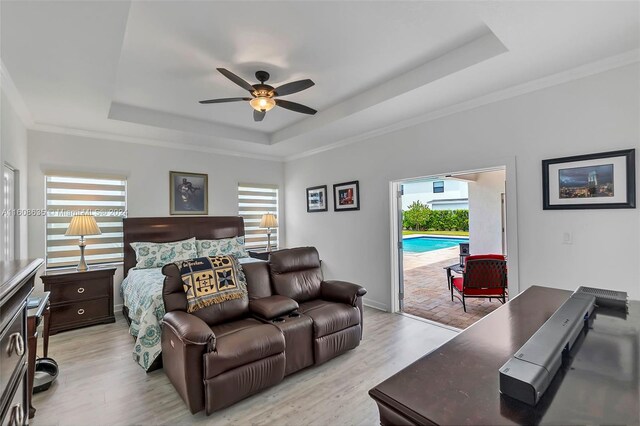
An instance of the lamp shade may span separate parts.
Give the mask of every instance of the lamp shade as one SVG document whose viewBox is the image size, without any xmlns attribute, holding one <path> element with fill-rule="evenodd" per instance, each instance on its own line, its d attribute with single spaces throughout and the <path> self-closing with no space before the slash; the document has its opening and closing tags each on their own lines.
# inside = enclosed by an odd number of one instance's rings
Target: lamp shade
<svg viewBox="0 0 640 426">
<path fill-rule="evenodd" d="M 67 236 L 75 236 L 98 235 L 102 234 L 99 227 L 93 215 L 75 215 L 72 219 L 70 224 L 65 234 Z"/>
<path fill-rule="evenodd" d="M 261 219 L 260 226 L 262 228 L 277 228 L 278 224 L 277 219 L 275 215 L 270 213 L 268 213 L 263 215 Z"/>
</svg>

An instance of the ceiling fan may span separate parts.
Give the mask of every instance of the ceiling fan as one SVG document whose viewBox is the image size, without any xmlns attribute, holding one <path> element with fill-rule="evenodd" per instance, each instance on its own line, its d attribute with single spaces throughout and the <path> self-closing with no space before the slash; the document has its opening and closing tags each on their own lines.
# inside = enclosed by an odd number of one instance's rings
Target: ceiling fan
<svg viewBox="0 0 640 426">
<path fill-rule="evenodd" d="M 312 115 L 316 113 L 316 110 L 301 104 L 276 98 L 281 96 L 293 94 L 312 87 L 315 83 L 309 79 L 301 80 L 285 84 L 276 88 L 264 83 L 269 79 L 270 75 L 265 71 L 258 71 L 255 73 L 256 79 L 261 83 L 252 85 L 240 77 L 224 68 L 217 68 L 218 71 L 237 85 L 250 92 L 253 97 L 243 97 L 215 99 L 199 101 L 200 104 L 206 104 L 221 103 L 241 101 L 248 101 L 254 110 L 253 115 L 255 121 L 262 121 L 267 111 L 277 106 L 296 112 Z"/>
</svg>

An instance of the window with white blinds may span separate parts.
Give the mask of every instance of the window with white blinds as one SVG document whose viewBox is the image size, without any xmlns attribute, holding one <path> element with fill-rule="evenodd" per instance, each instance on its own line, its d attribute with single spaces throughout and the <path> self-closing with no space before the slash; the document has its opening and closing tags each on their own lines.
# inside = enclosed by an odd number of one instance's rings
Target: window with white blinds
<svg viewBox="0 0 640 426">
<path fill-rule="evenodd" d="M 46 262 L 48 268 L 75 266 L 79 263 L 80 251 L 78 246 L 79 236 L 64 236 L 74 214 L 90 214 L 94 216 L 102 234 L 85 237 L 86 246 L 85 257 L 88 264 L 119 262 L 123 260 L 123 219 L 126 215 L 126 180 L 112 177 L 48 175 L 45 177 L 46 197 Z"/>
<path fill-rule="evenodd" d="M 267 247 L 267 229 L 261 228 L 259 226 L 263 214 L 270 213 L 274 214 L 278 219 L 278 187 L 274 185 L 262 184 L 239 184 L 238 189 L 238 207 L 239 215 L 243 217 L 245 229 L 245 244 L 248 249 L 263 249 Z M 278 228 L 271 228 L 271 241 L 272 249 L 276 249 L 278 245 Z"/>
</svg>

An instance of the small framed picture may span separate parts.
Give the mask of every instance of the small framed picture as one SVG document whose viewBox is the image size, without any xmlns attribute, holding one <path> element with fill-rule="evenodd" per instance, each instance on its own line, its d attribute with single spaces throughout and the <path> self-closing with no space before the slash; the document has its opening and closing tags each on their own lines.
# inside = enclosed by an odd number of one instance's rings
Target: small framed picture
<svg viewBox="0 0 640 426">
<path fill-rule="evenodd" d="M 170 171 L 170 215 L 208 215 L 208 175 L 204 174 Z"/>
<path fill-rule="evenodd" d="M 353 181 L 333 185 L 334 197 L 334 211 L 360 210 L 359 188 L 359 181 Z"/>
<path fill-rule="evenodd" d="M 327 185 L 312 187 L 306 189 L 307 199 L 307 212 L 324 212 L 328 210 L 327 199 Z"/>
<path fill-rule="evenodd" d="M 547 210 L 560 209 L 596 209 L 635 208 L 635 149 L 624 150 L 552 159 L 542 161 L 543 173 L 543 209 Z"/>
</svg>

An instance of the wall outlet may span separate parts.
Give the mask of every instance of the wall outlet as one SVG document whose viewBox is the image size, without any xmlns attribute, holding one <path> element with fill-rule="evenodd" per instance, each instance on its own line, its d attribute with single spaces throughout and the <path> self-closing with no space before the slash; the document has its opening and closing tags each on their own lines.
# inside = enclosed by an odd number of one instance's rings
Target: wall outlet
<svg viewBox="0 0 640 426">
<path fill-rule="evenodd" d="M 573 236 L 571 232 L 564 232 L 562 238 L 562 243 L 565 244 L 569 245 L 573 244 Z"/>
</svg>

